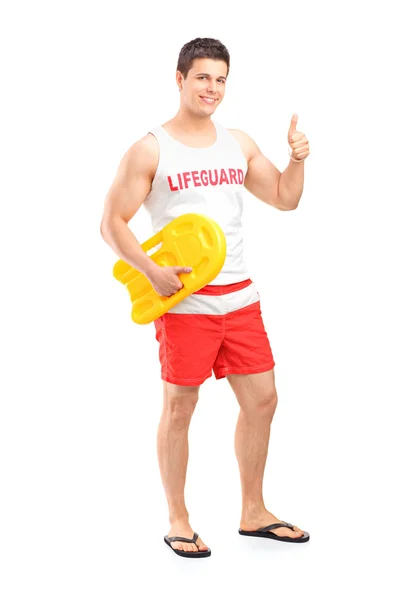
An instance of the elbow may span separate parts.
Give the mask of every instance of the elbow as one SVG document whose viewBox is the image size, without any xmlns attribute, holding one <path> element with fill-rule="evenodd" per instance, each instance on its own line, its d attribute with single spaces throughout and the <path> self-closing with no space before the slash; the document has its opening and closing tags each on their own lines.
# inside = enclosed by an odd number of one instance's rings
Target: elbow
<svg viewBox="0 0 400 600">
<path fill-rule="evenodd" d="M 287 211 L 292 211 L 297 209 L 298 205 L 297 203 L 296 205 L 288 206 L 282 206 L 281 205 L 280 210 Z"/>
<path fill-rule="evenodd" d="M 106 243 L 110 244 L 110 240 L 113 240 L 115 232 L 119 232 L 121 225 L 127 224 L 125 220 L 118 216 L 111 216 L 103 217 L 100 226 L 100 233 L 102 237 Z"/>
<path fill-rule="evenodd" d="M 104 221 L 102 220 L 100 224 L 100 233 L 101 237 L 105 240 L 106 232 L 106 227 Z"/>
<path fill-rule="evenodd" d="M 100 224 L 100 234 L 104 241 L 108 243 L 109 243 L 111 227 L 110 221 L 103 219 L 102 220 Z"/>
<path fill-rule="evenodd" d="M 288 203 L 284 203 L 281 199 L 279 197 L 276 203 L 276 208 L 283 211 L 291 211 L 296 210 L 299 204 L 299 199 L 296 203 L 291 202 L 290 204 Z"/>
</svg>

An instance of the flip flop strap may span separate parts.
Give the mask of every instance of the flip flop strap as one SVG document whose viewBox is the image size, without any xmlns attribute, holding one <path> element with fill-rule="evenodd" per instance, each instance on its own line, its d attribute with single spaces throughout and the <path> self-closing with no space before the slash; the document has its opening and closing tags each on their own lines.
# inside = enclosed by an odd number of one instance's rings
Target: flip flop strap
<svg viewBox="0 0 400 600">
<path fill-rule="evenodd" d="M 283 522 L 279 523 L 275 523 L 265 527 L 259 529 L 256 531 L 262 532 L 266 532 L 282 527 L 287 527 L 293 530 L 294 532 L 294 526 L 291 524 L 287 522 Z"/>
<path fill-rule="evenodd" d="M 171 537 L 167 537 L 167 538 L 170 542 L 174 542 L 179 541 L 190 543 L 195 543 L 198 537 L 198 535 L 195 531 L 192 539 L 177 536 Z"/>
</svg>

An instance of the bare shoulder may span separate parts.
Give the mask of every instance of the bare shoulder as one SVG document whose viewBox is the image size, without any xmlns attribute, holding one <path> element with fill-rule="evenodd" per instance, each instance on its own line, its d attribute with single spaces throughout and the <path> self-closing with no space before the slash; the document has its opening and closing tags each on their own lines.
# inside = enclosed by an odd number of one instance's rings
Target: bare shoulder
<svg viewBox="0 0 400 600">
<path fill-rule="evenodd" d="M 241 130 L 237 129 L 227 129 L 235 138 L 241 147 L 244 154 L 247 160 L 250 161 L 254 156 L 260 152 L 259 148 L 253 139 L 247 134 Z"/>
<path fill-rule="evenodd" d="M 127 222 L 134 216 L 144 202 L 152 187 L 152 183 L 158 166 L 159 154 L 158 143 L 152 134 L 148 134 L 132 144 L 125 153 L 121 160 L 114 179 L 106 196 L 102 223 L 106 229 L 108 223 L 117 218 L 121 218 Z"/>
<path fill-rule="evenodd" d="M 153 179 L 157 169 L 159 158 L 159 146 L 157 140 L 152 134 L 149 133 L 131 145 L 126 152 L 122 159 L 121 164 L 122 170 L 126 170 L 131 172 L 140 173 Z"/>
</svg>

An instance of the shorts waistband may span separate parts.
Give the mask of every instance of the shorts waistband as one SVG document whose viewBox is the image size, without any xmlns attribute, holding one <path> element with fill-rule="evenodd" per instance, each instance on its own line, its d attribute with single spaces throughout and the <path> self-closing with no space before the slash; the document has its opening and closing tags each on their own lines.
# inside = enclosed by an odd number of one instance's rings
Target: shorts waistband
<svg viewBox="0 0 400 600">
<path fill-rule="evenodd" d="M 243 289 L 253 283 L 251 279 L 246 280 L 226 285 L 207 285 L 192 294 L 213 295 L 222 295 L 234 292 Z"/>
</svg>

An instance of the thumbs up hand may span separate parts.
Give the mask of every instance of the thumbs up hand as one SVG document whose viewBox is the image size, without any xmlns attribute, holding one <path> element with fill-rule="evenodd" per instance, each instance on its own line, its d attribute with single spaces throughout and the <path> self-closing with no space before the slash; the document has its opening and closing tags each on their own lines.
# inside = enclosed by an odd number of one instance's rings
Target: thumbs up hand
<svg viewBox="0 0 400 600">
<path fill-rule="evenodd" d="M 296 126 L 297 126 L 298 116 L 297 114 L 293 114 L 291 121 L 289 130 L 288 135 L 288 142 L 290 147 L 292 151 L 291 156 L 295 161 L 302 161 L 310 154 L 308 141 L 304 133 L 297 131 Z"/>
</svg>

